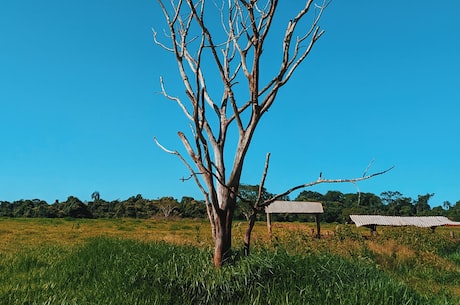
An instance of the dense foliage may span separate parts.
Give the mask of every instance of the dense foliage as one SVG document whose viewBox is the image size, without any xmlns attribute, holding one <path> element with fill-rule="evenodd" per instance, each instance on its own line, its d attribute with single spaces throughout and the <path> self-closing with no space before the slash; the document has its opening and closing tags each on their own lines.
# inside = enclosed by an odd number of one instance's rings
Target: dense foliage
<svg viewBox="0 0 460 305">
<path fill-rule="evenodd" d="M 145 199 L 141 195 L 133 196 L 123 201 L 120 200 L 108 201 L 102 199 L 93 193 L 93 201 L 83 203 L 82 201 L 71 195 L 66 201 L 62 202 L 57 201 L 51 205 L 40 199 L 26 200 L 20 200 L 12 202 L 0 202 L 0 216 L 7 217 L 23 217 L 46 218 L 63 218 L 67 217 L 76 218 L 119 218 L 123 217 L 138 218 L 149 218 L 157 216 L 165 217 L 176 216 L 195 218 L 205 217 L 206 213 L 206 209 L 203 202 L 190 197 L 183 197 L 180 202 L 171 197 L 165 197 L 153 200 Z"/>
<path fill-rule="evenodd" d="M 75 218 L 115 218 L 126 217 L 137 218 L 168 217 L 172 216 L 190 218 L 206 218 L 206 208 L 204 202 L 190 197 L 184 197 L 179 201 L 171 196 L 153 200 L 144 198 L 140 195 L 134 196 L 124 200 L 105 201 L 98 192 L 93 192 L 91 201 L 85 203 L 71 195 L 66 201 L 62 202 L 57 201 L 51 205 L 40 199 L 26 200 L 20 200 L 12 202 L 0 201 L 0 217 L 25 217 L 58 218 L 70 217 Z M 344 194 L 338 191 L 329 191 L 324 194 L 311 191 L 303 191 L 293 200 L 302 201 L 318 201 L 323 203 L 324 209 L 322 221 L 330 223 L 348 223 L 350 214 L 373 214 L 403 216 L 427 216 L 431 215 L 446 216 L 455 221 L 460 221 L 460 200 L 453 204 L 446 202 L 432 208 L 429 201 L 435 194 L 419 195 L 417 199 L 403 196 L 401 193 L 392 191 L 384 192 L 379 196 L 372 193 L 352 193 Z M 258 186 L 243 185 L 240 190 L 240 195 L 250 201 L 255 199 Z M 288 214 L 284 215 L 274 215 L 274 220 L 281 221 L 288 221 L 309 220 L 310 216 L 304 215 Z M 247 202 L 239 201 L 235 219 L 244 219 L 248 216 L 249 206 Z M 265 191 L 264 196 L 268 198 L 271 194 Z"/>
<path fill-rule="evenodd" d="M 389 191 L 381 193 L 380 197 L 372 193 L 354 193 L 344 194 L 338 191 L 330 191 L 323 195 L 319 193 L 310 191 L 302 191 L 295 200 L 306 201 L 319 201 L 323 203 L 324 213 L 322 216 L 322 220 L 330 223 L 333 222 L 343 223 L 348 222 L 350 214 L 369 214 L 397 216 L 447 216 L 453 220 L 460 221 L 460 200 L 454 206 L 449 202 L 445 202 L 441 205 L 437 205 L 432 208 L 428 201 L 435 195 L 431 194 L 420 195 L 415 199 L 403 196 L 400 192 Z"/>
</svg>

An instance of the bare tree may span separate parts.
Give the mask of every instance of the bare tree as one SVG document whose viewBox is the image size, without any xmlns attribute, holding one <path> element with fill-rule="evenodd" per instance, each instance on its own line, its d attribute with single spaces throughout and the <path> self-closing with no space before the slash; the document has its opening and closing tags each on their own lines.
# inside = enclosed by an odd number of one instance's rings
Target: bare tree
<svg viewBox="0 0 460 305">
<path fill-rule="evenodd" d="M 162 198 L 161 198 L 157 204 L 157 205 L 159 209 L 162 213 L 165 218 L 167 218 L 173 215 L 173 212 L 177 210 L 178 208 L 178 203 L 174 198 L 170 197 L 164 197 Z"/>
<path fill-rule="evenodd" d="M 284 17 L 275 13 L 280 9 L 279 0 L 172 0 L 166 1 L 158 0 L 167 22 L 165 36 L 169 42 L 162 41 L 154 30 L 154 42 L 174 55 L 185 89 L 185 97 L 172 96 L 166 89 L 164 81 L 160 79 L 162 94 L 167 98 L 177 103 L 190 123 L 191 133 L 178 132 L 189 158 L 177 151 L 167 149 L 155 139 L 156 143 L 165 151 L 177 155 L 190 171 L 190 178 L 194 180 L 204 195 L 214 241 L 214 264 L 219 267 L 231 249 L 232 235 L 232 224 L 245 158 L 258 123 L 273 104 L 281 87 L 285 85 L 299 66 L 307 57 L 315 44 L 324 32 L 318 24 L 330 0 L 317 0 L 321 3 L 308 0 L 299 6 L 299 2 L 288 3 L 290 10 L 297 10 L 286 20 L 280 20 Z M 257 211 L 271 202 L 259 202 L 253 208 Z M 245 236 L 250 238 L 251 228 Z M 294 188 L 282 194 L 286 194 L 298 188 Z M 278 48 L 268 48 L 276 44 Z M 328 180 L 321 180 L 314 183 L 323 182 Z"/>
</svg>

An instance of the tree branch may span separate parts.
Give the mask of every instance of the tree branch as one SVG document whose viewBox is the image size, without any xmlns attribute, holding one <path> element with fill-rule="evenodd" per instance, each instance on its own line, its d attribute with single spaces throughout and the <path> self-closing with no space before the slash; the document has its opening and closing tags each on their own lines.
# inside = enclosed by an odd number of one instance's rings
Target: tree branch
<svg viewBox="0 0 460 305">
<path fill-rule="evenodd" d="M 259 184 L 259 186 L 257 198 L 254 204 L 254 208 L 257 208 L 258 204 L 260 203 L 265 182 L 267 174 L 268 174 L 268 169 L 270 157 L 270 153 L 267 153 L 265 163 L 263 174 L 261 180 L 261 181 Z"/>
<path fill-rule="evenodd" d="M 294 191 L 303 188 L 305 188 L 320 184 L 331 183 L 352 183 L 354 184 L 360 181 L 367 180 L 376 176 L 384 174 L 388 172 L 394 168 L 393 166 L 383 171 L 372 174 L 357 178 L 345 179 L 324 179 L 320 177 L 315 181 L 293 187 L 288 190 L 273 197 L 269 199 L 258 205 L 258 207 L 265 207 L 269 205 L 275 201 L 280 198 L 288 195 Z"/>
<path fill-rule="evenodd" d="M 160 77 L 161 93 L 164 96 L 168 99 L 176 102 L 182 110 L 187 118 L 191 121 L 194 121 L 193 117 L 190 114 L 185 106 L 180 99 L 181 98 L 171 96 L 166 92 L 164 84 L 163 79 L 164 78 Z"/>
<path fill-rule="evenodd" d="M 209 195 L 204 188 L 198 178 L 195 172 L 191 166 L 179 152 L 174 150 L 170 150 L 161 145 L 156 137 L 153 137 L 154 141 L 159 148 L 166 152 L 170 154 L 176 155 L 188 169 L 193 177 L 194 177 L 195 182 L 205 196 L 206 202 L 209 202 Z"/>
</svg>

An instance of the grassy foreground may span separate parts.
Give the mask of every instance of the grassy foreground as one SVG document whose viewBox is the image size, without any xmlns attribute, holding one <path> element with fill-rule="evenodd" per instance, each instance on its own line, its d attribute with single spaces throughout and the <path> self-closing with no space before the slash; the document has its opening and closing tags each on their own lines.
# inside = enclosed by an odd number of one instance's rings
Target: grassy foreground
<svg viewBox="0 0 460 305">
<path fill-rule="evenodd" d="M 396 230 L 388 230 L 372 240 L 362 238 L 362 232 L 348 226 L 334 228 L 334 235 L 320 240 L 308 237 L 309 227 L 304 224 L 278 224 L 273 239 L 269 242 L 263 224 L 256 228 L 254 253 L 249 257 L 240 257 L 236 251 L 231 260 L 219 271 L 212 267 L 207 223 L 199 221 L 77 220 L 20 220 L 0 219 L 0 304 L 224 304 L 460 304 L 460 255 L 458 242 L 449 237 L 448 230 L 433 234 L 418 230 L 407 230 L 402 234 Z M 234 234 L 238 235 L 240 224 L 236 224 Z"/>
</svg>

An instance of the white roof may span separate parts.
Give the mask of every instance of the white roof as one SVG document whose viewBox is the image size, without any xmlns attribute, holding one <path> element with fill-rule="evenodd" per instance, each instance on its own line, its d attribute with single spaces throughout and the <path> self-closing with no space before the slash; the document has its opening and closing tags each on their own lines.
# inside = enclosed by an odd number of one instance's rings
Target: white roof
<svg viewBox="0 0 460 305">
<path fill-rule="evenodd" d="M 314 202 L 292 201 L 275 201 L 265 208 L 266 213 L 288 213 L 311 214 L 319 214 L 323 213 L 323 205 L 319 202 Z"/>
<path fill-rule="evenodd" d="M 357 227 L 369 225 L 396 226 L 406 226 L 429 227 L 433 227 L 449 225 L 454 226 L 460 226 L 460 222 L 455 222 L 450 220 L 446 217 L 442 216 L 428 216 L 412 217 L 392 216 L 370 215 L 350 215 L 351 220 L 355 223 Z"/>
</svg>

